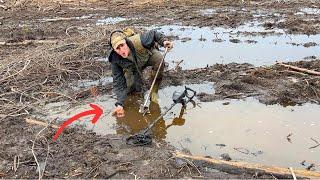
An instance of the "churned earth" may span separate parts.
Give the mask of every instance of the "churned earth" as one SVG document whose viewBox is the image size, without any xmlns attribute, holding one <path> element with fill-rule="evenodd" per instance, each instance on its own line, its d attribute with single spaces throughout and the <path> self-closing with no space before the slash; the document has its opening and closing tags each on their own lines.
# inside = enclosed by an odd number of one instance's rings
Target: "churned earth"
<svg viewBox="0 0 320 180">
<path fill-rule="evenodd" d="M 53 127 L 27 123 L 25 118 L 31 118 L 35 114 L 47 115 L 40 107 L 51 102 L 68 101 L 73 107 L 90 97 L 94 97 L 98 94 L 112 95 L 112 82 L 86 87 L 71 88 L 70 84 L 84 79 L 97 80 L 111 76 L 110 65 L 105 60 L 109 47 L 108 38 L 112 30 L 129 26 L 139 31 L 144 31 L 145 27 L 177 24 L 185 26 L 234 28 L 251 21 L 260 21 L 269 34 L 277 34 L 273 29 L 283 29 L 286 34 L 302 34 L 311 35 L 318 34 L 320 30 L 320 3 L 316 1 L 290 1 L 282 0 L 252 1 L 198 1 L 178 0 L 174 1 L 156 0 L 121 1 L 117 0 L 108 1 L 90 0 L 83 1 L 61 0 L 20 0 L 16 1 L 0 0 L 0 138 L 0 178 L 167 178 L 292 178 L 286 175 L 266 173 L 260 171 L 232 169 L 222 166 L 213 166 L 203 161 L 194 161 L 176 156 L 176 149 L 165 141 L 154 141 L 151 146 L 135 147 L 127 146 L 122 135 L 99 135 L 80 126 L 68 127 L 57 141 L 52 141 L 52 137 L 57 130 Z M 320 76 L 296 71 L 279 63 L 268 66 L 255 66 L 248 63 L 236 63 L 220 64 L 219 63 L 202 68 L 190 69 L 175 68 L 166 70 L 162 87 L 191 83 L 214 82 L 215 93 L 201 93 L 196 96 L 204 102 L 226 99 L 241 99 L 252 96 L 265 104 L 279 104 L 286 106 L 308 103 L 320 104 Z M 320 60 L 317 56 L 311 58 L 285 64 L 320 72 Z M 263 36 L 267 33 L 241 32 L 255 36 Z M 317 46 L 320 42 L 309 42 L 306 47 Z M 51 119 L 51 124 L 57 125 L 61 123 Z M 174 40 L 184 37 L 170 37 Z M 237 39 L 231 40 L 236 43 Z"/>
</svg>

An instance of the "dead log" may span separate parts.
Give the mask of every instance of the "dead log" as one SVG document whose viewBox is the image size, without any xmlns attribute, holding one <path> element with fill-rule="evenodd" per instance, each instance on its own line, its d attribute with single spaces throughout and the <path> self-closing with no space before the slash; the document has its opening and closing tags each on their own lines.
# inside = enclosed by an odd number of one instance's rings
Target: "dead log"
<svg viewBox="0 0 320 180">
<path fill-rule="evenodd" d="M 28 118 L 26 118 L 25 121 L 30 124 L 34 124 L 43 126 L 47 126 L 48 124 L 48 123 L 36 120 Z M 56 125 L 49 125 L 53 128 L 57 129 L 60 128 Z"/>
<path fill-rule="evenodd" d="M 3 46 L 14 46 L 23 45 L 38 44 L 55 44 L 58 42 L 55 40 L 23 40 L 25 41 L 17 42 L 3 42 L 5 41 L 0 42 L 0 45 Z"/>
<path fill-rule="evenodd" d="M 305 73 L 307 74 L 316 75 L 320 76 L 320 72 L 315 71 L 303 68 L 300 68 L 295 66 L 289 65 L 279 62 L 275 63 L 278 65 L 279 65 L 289 68 L 296 71 Z"/>
<path fill-rule="evenodd" d="M 292 178 L 292 174 L 289 168 L 277 167 L 273 166 L 269 166 L 257 164 L 242 162 L 234 162 L 221 160 L 199 156 L 195 156 L 184 154 L 180 152 L 175 152 L 175 156 L 179 158 L 185 158 L 209 163 L 213 165 L 215 169 L 230 173 L 234 173 L 238 172 L 239 174 L 244 172 L 249 173 L 247 172 L 254 174 L 258 173 L 261 175 L 266 174 L 264 175 L 269 175 L 271 174 L 275 176 L 277 176 L 281 178 Z M 320 177 L 320 172 L 314 171 L 309 171 L 301 169 L 296 169 L 295 168 L 294 173 L 297 177 L 319 179 Z"/>
</svg>

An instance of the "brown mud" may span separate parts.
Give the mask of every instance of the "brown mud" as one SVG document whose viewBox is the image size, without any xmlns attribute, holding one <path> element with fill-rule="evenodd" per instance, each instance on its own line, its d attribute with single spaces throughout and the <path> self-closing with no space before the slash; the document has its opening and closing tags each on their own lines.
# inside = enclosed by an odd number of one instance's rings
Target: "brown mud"
<svg viewBox="0 0 320 180">
<path fill-rule="evenodd" d="M 257 172 L 223 173 L 202 162 L 193 162 L 174 157 L 174 148 L 164 142 L 155 142 L 149 147 L 132 147 L 125 144 L 122 137 L 115 135 L 101 136 L 85 130 L 81 127 L 68 128 L 56 142 L 51 139 L 56 130 L 26 123 L 25 118 L 40 110 L 38 106 L 51 102 L 67 100 L 75 104 L 88 97 L 98 94 L 111 94 L 112 84 L 92 88 L 72 89 L 67 84 L 82 79 L 96 80 L 111 74 L 108 62 L 98 60 L 106 56 L 108 47 L 108 36 L 112 30 L 130 26 L 140 29 L 145 26 L 180 23 L 186 25 L 217 27 L 236 27 L 247 22 L 254 21 L 264 22 L 264 27 L 269 29 L 281 28 L 290 34 L 316 34 L 320 33 L 319 13 L 302 13 L 302 15 L 294 15 L 304 8 L 320 9 L 320 3 L 315 1 L 278 1 L 274 0 L 262 1 L 187 1 L 178 0 L 174 1 L 156 0 L 121 1 L 117 0 L 107 1 L 92 0 L 82 1 L 62 0 L 58 1 L 40 0 L 21 0 L 15 1 L 1 0 L 0 5 L 0 136 L 0 178 L 60 178 L 229 178 L 273 178 L 272 174 L 259 176 Z M 232 64 L 218 64 L 205 68 L 190 70 L 168 70 L 164 78 L 163 86 L 210 81 L 215 83 L 215 91 L 211 94 L 198 94 L 198 98 L 203 101 L 211 101 L 228 98 L 242 98 L 253 96 L 263 103 L 270 104 L 294 105 L 309 102 L 320 104 L 320 77 L 299 72 L 277 65 L 266 67 L 255 67 L 249 64 Z M 314 59 L 310 61 L 301 61 L 288 64 L 320 72 L 320 59 Z M 116 24 L 96 25 L 97 20 L 109 17 L 121 17 L 127 19 Z M 203 13 L 207 9 L 214 9 L 213 13 Z"/>
</svg>

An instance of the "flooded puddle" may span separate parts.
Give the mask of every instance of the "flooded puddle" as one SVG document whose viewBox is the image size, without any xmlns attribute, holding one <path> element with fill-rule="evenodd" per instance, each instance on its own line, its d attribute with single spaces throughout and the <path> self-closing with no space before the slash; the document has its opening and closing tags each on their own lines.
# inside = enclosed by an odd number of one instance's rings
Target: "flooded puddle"
<svg viewBox="0 0 320 180">
<path fill-rule="evenodd" d="M 320 35 L 287 35 L 283 30 L 275 29 L 266 30 L 257 22 L 246 24 L 234 29 L 228 29 L 219 27 L 212 29 L 205 27 L 201 28 L 197 27 L 173 25 L 147 28 L 151 29 L 155 28 L 169 36 L 174 37 L 174 48 L 167 56 L 166 60 L 171 68 L 175 67 L 175 62 L 184 61 L 179 65 L 184 69 L 190 69 L 199 68 L 212 65 L 216 63 L 222 63 L 224 64 L 233 62 L 242 63 L 250 63 L 256 66 L 269 65 L 273 64 L 277 61 L 296 61 L 311 56 L 320 56 Z"/>
<path fill-rule="evenodd" d="M 320 147 L 310 148 L 316 145 L 315 141 L 320 141 L 320 135 L 319 131 L 320 125 L 318 118 L 320 110 L 318 105 L 310 104 L 305 104 L 301 106 L 291 106 L 285 107 L 278 105 L 271 105 L 267 106 L 254 99 L 247 99 L 245 100 L 229 100 L 201 103 L 194 109 L 190 103 L 182 115 L 180 114 L 181 104 L 176 105 L 173 109 L 158 122 L 153 130 L 154 135 L 157 140 L 164 140 L 170 143 L 180 150 L 185 149 L 196 155 L 210 156 L 215 158 L 219 158 L 221 154 L 228 153 L 233 160 L 243 161 L 288 167 L 305 168 L 312 163 L 319 164 L 320 155 Z M 93 103 L 98 105 L 104 109 L 104 114 L 96 124 L 92 125 L 90 121 L 92 117 L 83 118 L 78 124 L 84 125 L 88 128 L 99 134 L 121 134 L 126 135 L 136 133 L 145 128 L 172 104 L 172 95 L 174 91 L 183 91 L 185 86 L 177 86 L 175 87 L 168 87 L 160 90 L 159 95 L 159 104 L 151 103 L 150 107 L 151 113 L 143 117 L 138 111 L 141 100 L 139 97 L 131 96 L 127 102 L 126 111 L 126 117 L 117 119 L 111 116 L 109 112 L 114 108 L 115 99 L 106 95 L 100 96 L 95 99 L 89 99 L 80 106 L 72 108 L 69 103 L 65 102 L 48 104 L 44 109 L 48 108 L 49 118 L 58 118 L 63 121 L 74 115 L 90 108 L 88 104 Z M 210 83 L 186 85 L 198 92 L 214 93 L 213 84 Z M 305 166 L 299 164 L 304 161 Z"/>
<path fill-rule="evenodd" d="M 96 25 L 113 25 L 126 20 L 128 19 L 121 17 L 108 17 L 104 19 L 97 20 Z"/>
</svg>

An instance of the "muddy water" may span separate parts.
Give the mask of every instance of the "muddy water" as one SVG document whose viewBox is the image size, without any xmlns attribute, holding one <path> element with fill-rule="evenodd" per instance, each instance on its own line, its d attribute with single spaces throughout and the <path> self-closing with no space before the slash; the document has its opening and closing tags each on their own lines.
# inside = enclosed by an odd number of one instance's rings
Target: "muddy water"
<svg viewBox="0 0 320 180">
<path fill-rule="evenodd" d="M 242 63 L 250 63 L 257 66 L 274 64 L 277 61 L 296 61 L 311 56 L 320 56 L 320 35 L 287 35 L 283 30 L 277 29 L 273 29 L 267 30 L 261 26 L 263 24 L 256 22 L 252 22 L 234 29 L 218 28 L 211 29 L 207 27 L 199 28 L 200 27 L 183 26 L 175 25 L 156 27 L 152 27 L 149 29 L 156 28 L 167 35 L 180 38 L 174 41 L 175 45 L 174 49 L 169 53 L 166 59 L 170 63 L 170 67 L 174 67 L 175 65 L 174 61 L 178 62 L 182 60 L 184 61 L 181 65 L 183 69 L 190 69 L 208 66 L 218 63 L 229 63 L 233 62 Z M 317 44 L 314 46 L 305 47 L 306 43 L 310 43 L 311 41 Z"/>
<path fill-rule="evenodd" d="M 289 167 L 306 168 L 300 164 L 305 159 L 307 167 L 311 163 L 319 164 L 320 156 L 320 147 L 308 149 L 316 144 L 311 138 L 320 141 L 320 135 L 319 131 L 320 125 L 318 117 L 320 112 L 319 106 L 311 104 L 307 104 L 300 106 L 283 107 L 279 105 L 266 106 L 253 99 L 247 99 L 245 100 L 228 100 L 204 103 L 199 104 L 195 109 L 189 104 L 187 110 L 181 114 L 181 105 L 176 105 L 172 110 L 159 121 L 153 129 L 153 133 L 157 141 L 164 140 L 172 144 L 179 149 L 187 150 L 196 155 L 204 155 L 219 158 L 221 154 L 228 153 L 233 160 L 241 160 L 250 162 Z M 91 117 L 82 118 L 77 124 L 83 125 L 99 134 L 122 134 L 126 135 L 136 133 L 143 129 L 169 107 L 172 102 L 171 98 L 174 91 L 180 91 L 184 89 L 183 85 L 175 87 L 170 87 L 160 90 L 159 95 L 159 104 L 151 103 L 150 108 L 151 113 L 143 117 L 138 111 L 141 100 L 139 96 L 130 96 L 127 102 L 126 113 L 126 117 L 117 119 L 108 114 L 114 107 L 115 99 L 111 96 L 104 95 L 96 98 L 87 100 L 81 105 L 74 107 L 66 102 L 55 103 L 47 105 L 44 109 L 50 114 L 49 118 L 58 118 L 61 122 L 76 114 L 89 109 L 89 103 L 94 103 L 100 106 L 104 109 L 104 113 L 100 120 L 94 125 L 90 124 Z M 214 93 L 213 84 L 211 83 L 188 85 L 188 87 L 192 88 L 198 92 Z"/>
</svg>

